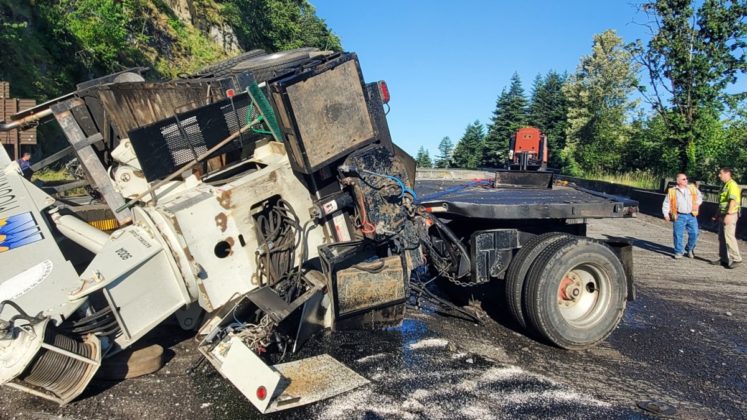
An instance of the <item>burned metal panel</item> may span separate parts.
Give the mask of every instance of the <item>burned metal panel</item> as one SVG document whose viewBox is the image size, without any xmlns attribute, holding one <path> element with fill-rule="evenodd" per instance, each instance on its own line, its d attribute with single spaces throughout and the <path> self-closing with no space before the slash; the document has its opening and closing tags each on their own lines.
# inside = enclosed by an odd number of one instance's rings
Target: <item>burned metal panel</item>
<svg viewBox="0 0 747 420">
<path fill-rule="evenodd" d="M 417 165 L 415 159 L 402 149 L 396 145 L 393 145 L 394 149 L 394 158 L 397 163 L 395 166 L 403 168 L 404 172 L 407 176 L 407 180 L 403 180 L 408 187 L 413 188 L 416 177 L 416 169 Z"/>
<path fill-rule="evenodd" d="M 366 141 L 371 139 L 374 135 L 365 100 L 359 80 L 355 62 L 349 61 L 335 68 L 303 82 L 288 87 L 288 93 L 305 150 L 311 167 L 317 167 Z"/>
<path fill-rule="evenodd" d="M 405 298 L 405 283 L 403 279 L 404 268 L 400 256 L 385 257 L 372 262 L 362 262 L 348 268 L 336 272 L 337 283 L 337 307 L 339 315 L 343 316 L 378 306 L 400 301 Z"/>
<path fill-rule="evenodd" d="M 272 85 L 273 94 L 282 128 L 291 146 L 291 150 L 294 155 L 294 169 L 309 174 L 352 151 L 376 139 L 373 123 L 369 112 L 366 94 L 356 56 L 352 54 L 346 54 L 303 74 L 280 80 Z"/>
<path fill-rule="evenodd" d="M 362 325 L 364 321 L 361 317 L 377 317 L 377 319 L 386 319 L 386 323 L 393 324 L 402 320 L 400 311 L 390 312 L 393 308 L 404 302 L 409 278 L 409 269 L 405 254 L 392 256 L 379 256 L 378 254 L 385 251 L 368 241 L 354 241 L 320 246 L 319 251 L 323 269 L 331 290 L 335 322 L 339 327 L 341 321 L 354 319 L 353 324 Z M 388 314 L 382 318 L 377 310 L 388 310 Z"/>
</svg>

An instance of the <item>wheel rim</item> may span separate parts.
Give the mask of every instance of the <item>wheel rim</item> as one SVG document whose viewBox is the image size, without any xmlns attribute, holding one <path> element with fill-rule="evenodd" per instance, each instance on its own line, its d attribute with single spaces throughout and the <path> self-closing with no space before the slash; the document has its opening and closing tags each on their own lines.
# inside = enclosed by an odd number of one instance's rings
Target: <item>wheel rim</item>
<svg viewBox="0 0 747 420">
<path fill-rule="evenodd" d="M 589 264 L 581 264 L 566 272 L 559 284 L 557 294 L 557 302 L 560 313 L 564 320 L 575 327 L 587 327 L 601 320 L 609 307 L 611 288 L 611 280 L 608 274 L 595 265 Z"/>
</svg>

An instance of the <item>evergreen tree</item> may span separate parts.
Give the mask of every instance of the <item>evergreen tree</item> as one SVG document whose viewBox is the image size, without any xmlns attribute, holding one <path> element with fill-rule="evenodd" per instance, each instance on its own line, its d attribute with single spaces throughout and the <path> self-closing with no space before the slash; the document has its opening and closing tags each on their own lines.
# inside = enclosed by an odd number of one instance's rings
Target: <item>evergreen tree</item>
<svg viewBox="0 0 747 420">
<path fill-rule="evenodd" d="M 583 57 L 576 72 L 564 87 L 564 92 L 568 101 L 567 143 L 561 155 L 565 171 L 572 173 L 585 172 L 607 173 L 619 171 L 622 167 L 620 160 L 620 155 L 625 146 L 630 133 L 627 123 L 628 113 L 636 104 L 628 98 L 637 86 L 636 70 L 630 52 L 624 48 L 621 38 L 611 29 L 599 34 L 595 35 L 591 55 Z"/>
<path fill-rule="evenodd" d="M 644 49 L 640 39 L 633 48 L 637 58 L 644 67 L 649 77 L 651 92 L 642 89 L 643 94 L 652 105 L 667 127 L 665 140 L 669 146 L 679 151 L 678 160 L 680 168 L 695 176 L 710 175 L 700 163 L 716 156 L 723 127 L 718 120 L 726 105 L 736 107 L 747 95 L 747 91 L 729 95 L 726 88 L 737 82 L 737 75 L 747 73 L 747 59 L 745 53 L 747 46 L 747 3 L 743 0 L 703 0 L 695 11 L 692 0 L 656 0 L 644 4 L 643 9 L 654 23 L 651 38 Z"/>
<path fill-rule="evenodd" d="M 439 151 L 435 164 L 436 168 L 448 168 L 452 166 L 452 155 L 454 148 L 453 144 L 449 137 L 447 136 L 441 140 L 438 147 Z"/>
<path fill-rule="evenodd" d="M 511 84 L 507 92 L 504 88 L 498 98 L 485 141 L 485 149 L 481 165 L 494 167 L 501 166 L 505 163 L 510 137 L 520 128 L 527 124 L 527 101 L 521 81 L 517 73 L 514 73 L 511 79 Z"/>
<path fill-rule="evenodd" d="M 482 160 L 485 134 L 483 125 L 478 120 L 467 126 L 465 133 L 456 146 L 454 150 L 453 157 L 454 167 L 461 168 L 474 169 L 478 167 Z"/>
<path fill-rule="evenodd" d="M 559 152 L 565 147 L 565 142 L 567 119 L 567 101 L 562 89 L 567 77 L 551 70 L 545 77 L 538 76 L 534 83 L 529 109 L 528 124 L 540 129 L 548 138 L 549 156 L 549 166 L 559 169 L 562 165 Z"/>
<path fill-rule="evenodd" d="M 432 161 L 427 150 L 422 146 L 418 150 L 416 157 L 416 163 L 417 167 L 424 168 L 432 168 Z"/>
</svg>

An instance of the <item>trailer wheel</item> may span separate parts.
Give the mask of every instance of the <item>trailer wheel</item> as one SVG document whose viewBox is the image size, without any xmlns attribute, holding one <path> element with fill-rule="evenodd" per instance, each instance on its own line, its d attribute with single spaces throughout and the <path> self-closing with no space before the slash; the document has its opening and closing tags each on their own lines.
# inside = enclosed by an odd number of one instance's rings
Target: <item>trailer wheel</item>
<svg viewBox="0 0 747 420">
<path fill-rule="evenodd" d="M 518 324 L 523 328 L 527 327 L 523 300 L 525 280 L 533 262 L 540 253 L 549 245 L 561 239 L 569 237 L 569 234 L 558 232 L 550 232 L 544 234 L 538 235 L 530 239 L 517 253 L 509 266 L 506 276 L 505 290 L 508 307 L 511 314 Z"/>
<path fill-rule="evenodd" d="M 241 62 L 230 69 L 231 72 L 236 73 L 244 71 L 250 71 L 257 82 L 264 82 L 282 74 L 287 73 L 310 61 L 317 50 L 316 48 L 299 48 L 299 49 L 284 51 L 258 57 Z"/>
<path fill-rule="evenodd" d="M 529 271 L 525 292 L 525 306 L 529 323 L 548 341 L 564 349 L 578 350 L 590 347 L 605 339 L 617 326 L 624 312 L 627 294 L 626 277 L 622 264 L 612 250 L 604 244 L 590 239 L 574 237 L 555 242 L 542 251 Z"/>
</svg>

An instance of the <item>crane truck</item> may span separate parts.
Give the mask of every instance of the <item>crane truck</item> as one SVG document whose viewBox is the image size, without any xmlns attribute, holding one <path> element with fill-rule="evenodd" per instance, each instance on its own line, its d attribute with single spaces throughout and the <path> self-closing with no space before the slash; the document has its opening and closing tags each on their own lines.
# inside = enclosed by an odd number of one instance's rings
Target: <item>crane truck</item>
<svg viewBox="0 0 747 420">
<path fill-rule="evenodd" d="M 542 171 L 547 170 L 547 166 L 549 154 L 547 136 L 541 132 L 538 128 L 532 127 L 523 127 L 510 137 L 507 165 L 509 170 L 538 170 Z"/>
<path fill-rule="evenodd" d="M 591 218 L 628 217 L 636 205 L 569 186 L 557 186 L 543 176 L 524 185 L 507 185 L 489 172 L 479 182 L 464 174 L 415 181 L 414 161 L 392 142 L 383 109 L 390 95 L 384 82 L 365 83 L 356 54 L 303 49 L 271 55 L 257 50 L 182 80 L 147 82 L 137 68 L 79 84 L 75 91 L 0 122 L 0 130 L 22 129 L 46 120 L 59 124 L 68 145 L 42 164 L 74 154 L 85 177 L 74 184 L 96 192 L 104 218 L 91 219 L 89 205 L 80 205 L 59 194 L 63 187 L 48 188 L 32 183 L 10 168 L 0 178 L 0 384 L 65 405 L 80 396 L 100 367 L 166 320 L 175 318 L 184 330 L 194 330 L 199 352 L 262 413 L 297 407 L 364 385 L 369 381 L 327 355 L 284 363 L 284 355 L 296 351 L 318 331 L 398 326 L 404 318 L 407 299 L 425 272 L 464 287 L 505 281 L 510 311 L 518 321 L 548 342 L 566 349 L 583 349 L 603 341 L 619 324 L 627 300 L 634 295 L 630 244 L 585 238 L 585 222 Z M 11 163 L 0 149 L 0 164 Z"/>
</svg>

